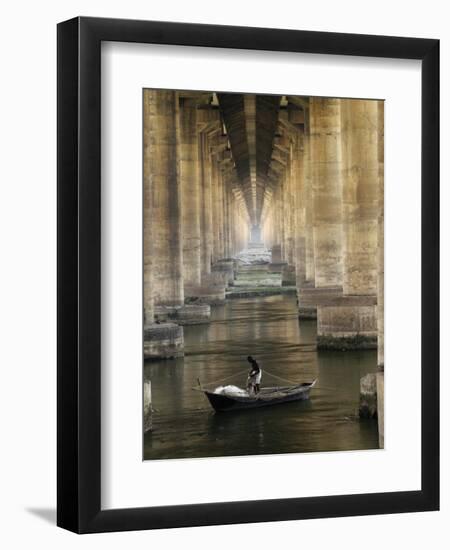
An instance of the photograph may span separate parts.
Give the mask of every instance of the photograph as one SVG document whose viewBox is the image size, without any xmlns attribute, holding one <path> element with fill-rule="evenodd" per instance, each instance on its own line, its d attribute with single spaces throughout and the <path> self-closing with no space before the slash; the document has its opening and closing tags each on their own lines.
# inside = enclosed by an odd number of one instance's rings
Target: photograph
<svg viewBox="0 0 450 550">
<path fill-rule="evenodd" d="M 143 460 L 154 460 L 384 449 L 384 100 L 145 88 L 142 92 L 143 202 Z"/>
</svg>

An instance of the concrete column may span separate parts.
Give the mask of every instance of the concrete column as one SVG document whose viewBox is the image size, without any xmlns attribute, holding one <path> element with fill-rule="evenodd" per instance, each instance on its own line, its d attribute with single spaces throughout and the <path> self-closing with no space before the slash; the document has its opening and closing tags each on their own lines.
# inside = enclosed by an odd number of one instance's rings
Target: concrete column
<svg viewBox="0 0 450 550">
<path fill-rule="evenodd" d="M 201 282 L 200 209 L 200 184 L 197 124 L 197 107 L 195 98 L 181 97 L 179 110 L 180 122 L 180 165 L 181 189 L 183 252 L 183 277 L 185 286 L 199 286 Z"/>
<path fill-rule="evenodd" d="M 213 223 L 213 228 L 212 259 L 213 264 L 221 257 L 219 252 L 220 248 L 220 222 L 218 216 L 219 192 L 219 167 L 215 156 L 214 155 L 211 165 L 211 191 Z"/>
<path fill-rule="evenodd" d="M 198 240 L 199 246 L 198 250 L 190 248 L 185 254 L 190 254 L 193 277 L 185 282 L 185 301 L 187 305 L 181 313 L 184 321 L 190 320 L 194 322 L 208 319 L 210 311 L 203 306 L 223 303 L 225 299 L 225 286 L 214 281 L 211 274 L 213 217 L 211 190 L 211 165 L 210 136 L 218 131 L 217 111 L 210 109 L 202 109 L 196 108 L 196 132 L 197 164 L 195 168 L 197 177 L 196 184 L 198 188 L 198 210 L 196 219 L 199 231 Z M 192 209 L 192 205 L 197 207 L 196 202 L 192 203 L 193 196 L 185 198 L 191 204 L 190 213 L 184 211 L 184 225 L 188 226 L 191 220 L 195 220 L 195 213 Z M 196 233 L 191 231 L 197 227 L 196 221 L 188 230 L 188 234 L 195 237 Z M 187 195 L 190 189 L 185 187 Z M 191 243 L 196 242 L 195 238 Z"/>
<path fill-rule="evenodd" d="M 294 137 L 293 158 L 294 201 L 295 219 L 295 261 L 296 283 L 298 294 L 299 294 L 306 281 L 306 207 L 304 157 L 303 142 L 304 134 L 298 131 Z"/>
<path fill-rule="evenodd" d="M 376 294 L 377 288 L 378 200 L 379 177 L 378 156 L 378 101 L 346 100 L 342 104 L 344 159 L 343 190 L 344 228 L 343 294 L 357 295 Z"/>
<path fill-rule="evenodd" d="M 303 146 L 304 150 L 304 176 L 305 198 L 305 267 L 306 285 L 315 287 L 315 273 L 314 250 L 313 225 L 313 190 L 310 151 L 310 139 L 309 128 L 305 125 L 305 130 Z M 306 120 L 309 120 L 309 109 L 306 113 Z"/>
<path fill-rule="evenodd" d="M 282 271 L 282 286 L 295 286 L 296 282 L 295 257 L 296 218 L 295 203 L 295 169 L 293 144 L 291 140 L 286 139 L 287 152 L 286 161 L 285 180 L 286 184 L 285 191 L 285 198 L 286 238 L 286 259 L 287 264 Z"/>
<path fill-rule="evenodd" d="M 185 300 L 188 304 L 181 310 L 177 311 L 177 321 L 186 324 L 194 324 L 208 321 L 210 316 L 209 301 L 204 299 L 206 294 L 202 291 L 202 240 L 201 225 L 205 220 L 201 211 L 204 206 L 201 186 L 203 182 L 200 169 L 199 142 L 199 136 L 197 120 L 197 97 L 180 97 L 180 139 L 181 145 L 180 166 L 182 197 L 183 266 Z"/>
<path fill-rule="evenodd" d="M 180 209 L 179 168 L 177 145 L 177 105 L 175 93 L 167 91 L 144 90 L 144 105 L 144 289 L 144 356 L 151 359 L 160 358 L 171 358 L 183 355 L 184 340 L 182 327 L 172 323 L 154 323 L 156 307 L 161 304 L 173 306 L 182 306 L 184 298 L 183 290 Z"/>
<path fill-rule="evenodd" d="M 145 90 L 143 102 L 143 129 L 144 133 L 143 140 L 143 175 L 144 179 L 143 200 L 143 272 L 144 286 L 143 290 L 144 312 L 144 325 L 149 325 L 154 323 L 154 312 L 153 279 L 152 275 L 153 269 L 153 248 L 152 229 L 153 189 L 151 185 L 151 127 L 151 112 L 152 104 L 149 93 Z"/>
<path fill-rule="evenodd" d="M 154 256 L 158 263 L 157 269 L 153 270 L 154 299 L 156 305 L 182 306 L 184 302 L 181 219 L 181 193 L 178 142 L 179 138 L 177 97 L 175 92 L 161 90 L 155 91 L 149 90 L 150 104 L 150 169 L 153 192 L 152 224 L 152 235 Z"/>
<path fill-rule="evenodd" d="M 224 176 L 219 164 L 218 176 L 217 181 L 218 189 L 217 187 L 216 204 L 216 212 L 218 224 L 218 259 L 223 259 L 225 256 L 224 243 L 225 245 L 224 232 Z M 222 154 L 219 154 L 219 159 L 222 160 Z"/>
<path fill-rule="evenodd" d="M 376 349 L 377 342 L 376 295 L 377 290 L 378 198 L 379 175 L 378 162 L 378 106 L 376 101 L 360 100 L 343 100 L 341 106 L 343 154 L 343 239 L 344 244 L 343 273 L 343 296 L 340 304 L 321 309 L 318 313 L 318 343 L 322 347 L 344 349 Z"/>
<path fill-rule="evenodd" d="M 378 343 L 378 358 L 377 362 L 380 371 L 384 371 L 384 102 L 378 101 L 378 178 L 379 182 L 378 201 L 378 262 L 377 285 L 377 295 L 378 299 L 377 304 Z"/>
<path fill-rule="evenodd" d="M 217 110 L 209 109 L 199 109 L 197 113 L 197 121 L 199 129 L 200 185 L 200 204 L 200 222 L 201 244 L 201 265 L 202 279 L 211 272 L 212 257 L 213 251 L 213 217 L 212 194 L 212 162 L 211 149 L 213 136 L 219 132 L 219 115 Z"/>
<path fill-rule="evenodd" d="M 282 273 L 282 269 L 288 264 L 285 260 L 285 237 L 284 184 L 284 175 L 280 174 L 277 181 L 273 197 L 272 209 L 273 229 L 273 244 L 271 248 L 271 262 L 269 265 L 269 271 L 275 273 Z"/>
<path fill-rule="evenodd" d="M 318 307 L 328 303 L 330 298 L 342 293 L 342 166 L 341 129 L 341 100 L 330 98 L 311 98 L 305 122 L 309 132 L 305 144 L 308 165 L 305 175 L 306 210 L 305 215 L 307 228 L 312 226 L 312 232 L 307 230 L 306 237 L 306 273 L 307 283 L 299 296 L 299 318 L 313 318 L 318 316 Z M 321 325 L 318 320 L 318 332 L 320 336 Z"/>
<path fill-rule="evenodd" d="M 152 430 L 152 400 L 151 385 L 151 381 L 147 380 L 144 380 L 143 391 L 143 429 L 144 433 Z"/>
<path fill-rule="evenodd" d="M 201 269 L 202 275 L 211 273 L 212 243 L 212 216 L 211 193 L 211 162 L 208 149 L 209 147 L 208 140 L 208 136 L 205 132 L 201 132 L 199 141 L 200 153 L 201 197 L 200 221 L 201 235 Z"/>
<path fill-rule="evenodd" d="M 326 98 L 310 98 L 310 160 L 313 194 L 313 228 L 315 272 L 315 284 L 316 288 L 327 287 L 342 287 L 342 162 L 341 139 L 341 100 Z"/>
<path fill-rule="evenodd" d="M 378 353 L 377 392 L 378 404 L 377 402 L 378 418 L 379 444 L 380 448 L 384 448 L 384 102 L 378 101 L 378 154 L 379 182 L 378 205 L 378 275 L 377 314 L 378 336 Z"/>
</svg>

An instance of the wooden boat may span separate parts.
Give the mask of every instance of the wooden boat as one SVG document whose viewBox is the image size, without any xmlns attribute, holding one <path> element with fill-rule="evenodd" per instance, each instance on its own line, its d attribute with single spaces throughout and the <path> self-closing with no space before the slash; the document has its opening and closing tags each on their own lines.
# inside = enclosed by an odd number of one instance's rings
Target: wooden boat
<svg viewBox="0 0 450 550">
<path fill-rule="evenodd" d="M 316 384 L 316 379 L 312 382 L 289 386 L 271 387 L 262 388 L 257 395 L 252 395 L 215 393 L 215 391 L 208 390 L 201 388 L 213 408 L 218 412 L 226 412 L 236 410 L 248 409 L 272 405 L 276 405 L 289 402 L 309 399 L 309 391 Z"/>
</svg>

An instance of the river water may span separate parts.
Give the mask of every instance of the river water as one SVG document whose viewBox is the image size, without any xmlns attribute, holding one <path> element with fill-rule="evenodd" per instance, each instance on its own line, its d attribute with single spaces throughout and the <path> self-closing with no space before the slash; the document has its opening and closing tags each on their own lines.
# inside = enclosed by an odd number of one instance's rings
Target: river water
<svg viewBox="0 0 450 550">
<path fill-rule="evenodd" d="M 359 379 L 369 372 L 376 372 L 376 351 L 325 352 L 315 350 L 316 320 L 298 321 L 295 295 L 280 295 L 271 297 L 228 300 L 225 305 L 212 308 L 211 324 L 184 327 L 185 339 L 185 357 L 177 360 L 146 362 L 143 376 L 152 381 L 153 413 L 153 430 L 144 436 L 144 459 L 184 458 L 370 449 L 378 448 L 377 422 L 373 420 L 358 420 Z M 202 393 L 193 390 L 199 378 L 204 386 L 227 377 L 226 383 L 246 387 L 247 355 L 254 355 L 263 369 L 262 387 L 287 384 L 271 377 L 267 372 L 294 382 L 319 380 L 311 392 L 310 400 L 251 410 L 225 413 L 215 413 Z"/>
</svg>

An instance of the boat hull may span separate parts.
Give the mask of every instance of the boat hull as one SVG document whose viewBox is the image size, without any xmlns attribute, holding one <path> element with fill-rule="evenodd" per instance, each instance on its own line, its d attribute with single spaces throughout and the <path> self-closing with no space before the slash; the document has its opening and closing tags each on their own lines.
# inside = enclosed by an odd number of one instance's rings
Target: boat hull
<svg viewBox="0 0 450 550">
<path fill-rule="evenodd" d="M 309 399 L 310 390 L 314 386 L 315 382 L 304 384 L 281 391 L 265 392 L 263 391 L 255 397 L 237 397 L 215 393 L 208 391 L 204 392 L 210 404 L 216 412 L 226 412 L 264 407 L 278 405 L 295 401 L 300 401 Z"/>
</svg>

